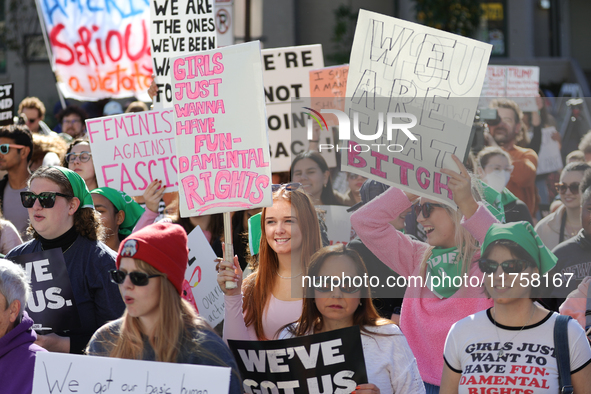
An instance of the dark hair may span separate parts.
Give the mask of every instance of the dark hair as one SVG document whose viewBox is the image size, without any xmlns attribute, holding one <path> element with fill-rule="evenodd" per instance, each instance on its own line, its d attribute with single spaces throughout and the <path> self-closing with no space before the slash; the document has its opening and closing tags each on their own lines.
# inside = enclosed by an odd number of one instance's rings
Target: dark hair
<svg viewBox="0 0 591 394">
<path fill-rule="evenodd" d="M 80 138 L 73 140 L 68 147 L 66 153 L 62 162 L 62 166 L 66 168 L 69 168 L 68 164 L 66 161 L 65 156 L 72 151 L 73 147 L 79 144 L 80 144 L 84 143 L 89 145 L 89 150 L 90 148 L 90 144 L 89 140 L 83 138 Z"/>
<path fill-rule="evenodd" d="M 304 151 L 295 156 L 295 158 L 293 159 L 290 171 L 291 177 L 293 180 L 293 174 L 295 166 L 298 162 L 304 159 L 310 159 L 314 161 L 319 167 L 322 173 L 324 173 L 329 170 L 328 166 L 324 158 L 318 152 L 314 151 Z M 321 194 L 321 198 L 322 204 L 327 205 L 341 205 L 341 202 L 337 198 L 334 193 L 330 176 L 329 177 L 326 186 L 324 186 Z"/>
<path fill-rule="evenodd" d="M 104 236 L 104 229 L 101 223 L 100 214 L 92 208 L 79 208 L 74 215 L 74 227 L 77 233 L 93 241 L 102 240 Z M 32 174 L 28 182 L 29 187 L 34 179 L 39 178 L 47 179 L 58 185 L 61 193 L 71 196 L 75 194 L 67 177 L 56 167 L 41 167 Z M 27 232 L 37 240 L 40 236 L 30 223 Z M 67 199 L 71 201 L 71 197 Z"/>
<path fill-rule="evenodd" d="M 32 134 L 29 128 L 26 125 L 15 124 L 6 126 L 0 128 L 0 138 L 8 138 L 14 140 L 14 144 L 22 145 L 30 148 L 30 151 L 27 157 L 27 162 L 30 162 L 33 152 L 33 143 Z"/>
<path fill-rule="evenodd" d="M 287 325 L 289 331 L 295 336 L 301 336 L 320 331 L 323 326 L 323 317 L 316 306 L 314 290 L 314 278 L 320 278 L 319 273 L 327 259 L 334 256 L 347 256 L 353 261 L 356 272 L 356 276 L 362 277 L 367 274 L 367 269 L 360 256 L 355 250 L 350 248 L 343 244 L 336 244 L 319 249 L 312 257 L 308 269 L 305 284 L 305 297 L 303 305 L 302 313 L 296 325 L 290 324 Z M 363 326 L 376 326 L 388 324 L 392 324 L 391 321 L 381 318 L 374 306 L 371 297 L 370 289 L 363 285 L 360 290 L 361 291 L 360 298 L 361 305 L 356 309 L 353 315 L 353 325 L 358 325 L 361 331 L 369 335 L 379 335 L 368 330 Z"/>
<path fill-rule="evenodd" d="M 83 123 L 88 117 L 88 115 L 85 110 L 78 106 L 74 105 L 70 105 L 60 111 L 57 115 L 57 119 L 59 123 L 62 123 L 64 117 L 68 116 L 73 114 L 78 115 Z"/>
<path fill-rule="evenodd" d="M 511 255 L 516 259 L 528 262 L 528 267 L 534 267 L 540 269 L 540 265 L 533 256 L 532 256 L 522 247 L 517 243 L 513 241 L 505 239 L 500 239 L 502 240 L 497 240 L 488 245 L 486 249 L 482 255 L 482 259 L 487 259 L 492 252 L 493 248 L 497 246 L 503 247 L 508 250 Z M 533 287 L 530 295 L 532 299 L 536 299 L 538 294 L 540 293 L 541 287 Z"/>
</svg>

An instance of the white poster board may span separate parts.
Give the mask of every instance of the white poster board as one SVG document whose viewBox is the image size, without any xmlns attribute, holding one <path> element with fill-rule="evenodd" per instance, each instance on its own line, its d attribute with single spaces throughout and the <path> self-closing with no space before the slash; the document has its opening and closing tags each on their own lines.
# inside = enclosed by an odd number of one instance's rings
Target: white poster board
<svg viewBox="0 0 591 394">
<path fill-rule="evenodd" d="M 172 106 L 171 65 L 171 58 L 184 54 L 216 49 L 216 30 L 214 16 L 214 0 L 154 0 L 150 3 L 150 26 L 151 50 L 155 79 L 160 91 L 154 99 L 155 108 L 168 108 Z"/>
<path fill-rule="evenodd" d="M 562 170 L 563 166 L 560 144 L 556 140 L 552 139 L 552 135 L 557 132 L 556 128 L 553 126 L 542 128 L 542 140 L 540 150 L 538 156 L 538 164 L 536 174 L 545 174 Z"/>
<path fill-rule="evenodd" d="M 472 125 L 491 50 L 491 45 L 417 24 L 367 11 L 360 10 L 351 55 L 347 87 L 346 113 L 350 121 L 350 152 L 343 150 L 343 171 L 349 171 L 455 207 L 452 193 L 447 185 L 448 176 L 441 173 L 442 168 L 458 169 L 451 157 L 452 152 L 462 160 L 467 152 Z M 412 114 L 416 119 L 416 125 L 409 129 L 415 140 L 399 128 L 393 127 L 388 139 L 387 113 Z M 413 125 L 410 117 L 396 116 L 391 119 L 393 124 Z M 354 113 L 358 114 L 359 133 L 370 140 L 359 138 L 355 131 Z M 369 144 L 384 144 L 377 147 Z M 379 135 L 380 125 L 383 132 Z"/>
<path fill-rule="evenodd" d="M 479 103 L 479 108 L 487 108 L 490 101 L 495 97 L 504 98 L 508 98 L 516 102 L 522 111 L 530 112 L 533 111 L 538 111 L 535 98 L 539 96 L 539 78 L 540 72 L 538 66 L 520 66 L 488 65 L 487 72 L 481 95 L 481 99 Z"/>
<path fill-rule="evenodd" d="M 199 315 L 207 320 L 211 327 L 217 326 L 220 322 L 224 320 L 224 295 L 217 281 L 217 275 L 215 259 L 217 257 L 206 238 L 201 228 L 198 225 L 188 236 L 189 260 L 184 279 L 188 282 L 197 306 Z"/>
<path fill-rule="evenodd" d="M 56 353 L 52 352 L 38 352 L 36 355 L 32 394 L 81 393 L 108 393 L 112 394 L 125 393 L 210 393 L 227 394 L 229 390 L 231 369 L 227 367 L 220 367 L 159 362 Z"/>
<path fill-rule="evenodd" d="M 347 244 L 353 237 L 353 231 L 350 218 L 351 213 L 347 212 L 348 207 L 344 206 L 320 205 L 316 208 L 325 212 L 324 215 L 325 223 L 327 227 L 327 234 L 330 244 L 340 243 Z"/>
<path fill-rule="evenodd" d="M 141 196 L 149 184 L 156 179 L 162 180 L 162 185 L 166 187 L 168 192 L 178 191 L 176 147 L 174 142 L 173 109 L 131 113 L 85 120 L 91 149 L 94 154 L 93 160 L 98 187 L 109 187 L 123 191 L 131 196 Z"/>
<path fill-rule="evenodd" d="M 243 210 L 272 205 L 270 156 L 266 122 L 260 44 L 256 41 L 179 57 L 173 60 L 173 80 L 175 139 L 179 161 L 178 165 L 180 209 L 181 216 L 185 217 Z"/>
<path fill-rule="evenodd" d="M 272 172 L 290 171 L 292 157 L 308 149 L 307 131 L 308 111 L 303 107 L 310 107 L 310 92 L 309 71 L 324 67 L 322 45 L 312 45 L 266 49 L 262 50 L 264 73 L 264 84 L 271 155 Z M 329 167 L 337 166 L 333 151 L 332 154 L 323 155 Z"/>
</svg>

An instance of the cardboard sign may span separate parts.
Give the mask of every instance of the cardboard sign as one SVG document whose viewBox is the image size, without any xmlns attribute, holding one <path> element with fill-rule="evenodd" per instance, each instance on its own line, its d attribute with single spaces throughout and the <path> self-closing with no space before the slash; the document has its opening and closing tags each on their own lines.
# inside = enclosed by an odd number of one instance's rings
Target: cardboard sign
<svg viewBox="0 0 591 394">
<path fill-rule="evenodd" d="M 149 40 L 149 2 L 116 0 L 103 3 L 67 1 L 63 2 L 37 0 L 36 4 L 43 17 L 49 42 L 53 53 L 52 66 L 60 90 L 64 96 L 80 100 L 97 100 L 105 98 L 121 98 L 134 96 L 143 101 L 150 101 L 147 91 L 151 83 L 152 69 Z"/>
<path fill-rule="evenodd" d="M 347 85 L 346 115 L 350 120 L 350 141 L 339 141 L 341 145 L 348 145 L 351 151 L 342 150 L 343 171 L 352 172 L 455 207 L 452 192 L 447 185 L 448 176 L 440 172 L 442 168 L 458 169 L 451 157 L 452 152 L 462 160 L 468 149 L 472 125 L 491 50 L 491 45 L 421 25 L 362 10 L 359 14 L 353 45 Z M 339 132 L 346 131 L 346 125 L 339 124 Z"/>
<path fill-rule="evenodd" d="M 550 127 L 542 128 L 542 140 L 538 158 L 537 174 L 545 174 L 562 170 L 563 166 L 560 144 L 556 141 L 552 139 L 552 135 L 557 132 L 556 127 L 552 126 Z"/>
<path fill-rule="evenodd" d="M 216 30 L 215 26 L 213 0 L 152 0 L 150 4 L 150 26 L 151 46 L 154 75 L 160 92 L 156 96 L 154 100 L 156 108 L 172 108 L 171 62 L 171 58 L 184 54 L 216 49 Z"/>
<path fill-rule="evenodd" d="M 180 57 L 173 59 L 173 75 L 175 138 L 179 163 L 178 168 L 181 217 L 185 217 L 243 210 L 272 205 L 270 156 L 269 156 L 260 50 L 260 43 L 256 41 Z"/>
<path fill-rule="evenodd" d="M 11 257 L 10 260 L 24 268 L 31 285 L 31 297 L 27 303 L 26 310 L 35 323 L 32 327 L 40 333 L 45 334 L 52 332 L 68 330 L 79 328 L 81 324 L 74 298 L 70 280 L 61 249 L 57 248 L 49 250 Z"/>
<path fill-rule="evenodd" d="M 347 212 L 348 207 L 344 206 L 338 206 L 320 205 L 315 207 L 322 211 L 327 229 L 327 235 L 331 245 L 337 243 L 347 244 L 353 237 L 353 231 L 350 219 L 351 213 Z"/>
<path fill-rule="evenodd" d="M 13 124 L 13 117 L 15 105 L 14 102 L 14 84 L 10 83 L 6 84 L 0 85 L 0 126 L 10 125 Z"/>
<path fill-rule="evenodd" d="M 154 179 L 162 180 L 167 192 L 178 191 L 176 147 L 174 141 L 173 110 L 168 108 L 164 110 L 123 114 L 85 120 L 92 151 L 97 153 L 92 158 L 99 187 L 109 187 L 123 191 L 131 196 L 140 196 Z"/>
<path fill-rule="evenodd" d="M 479 108 L 487 108 L 492 97 L 506 98 L 510 98 L 518 104 L 521 110 L 526 112 L 538 110 L 535 98 L 539 96 L 539 67 L 535 66 L 514 66 L 488 65 L 485 82 L 482 89 L 481 99 L 479 103 Z"/>
<path fill-rule="evenodd" d="M 189 257 L 188 266 L 185 275 L 185 279 L 189 284 L 200 315 L 207 320 L 211 327 L 217 326 L 220 322 L 224 320 L 224 295 L 217 281 L 217 275 L 215 259 L 217 257 L 199 226 L 197 226 L 188 236 Z"/>
<path fill-rule="evenodd" d="M 271 148 L 272 172 L 289 171 L 291 165 L 292 157 L 308 149 L 308 143 L 306 130 L 309 111 L 303 107 L 310 107 L 310 71 L 324 67 L 322 48 L 320 44 L 303 46 L 266 49 L 262 50 L 264 69 L 264 85 L 267 110 L 267 121 Z M 335 166 L 334 153 L 332 153 L 332 160 L 330 154 L 326 155 L 325 159 L 331 168 Z"/>
<path fill-rule="evenodd" d="M 307 336 L 276 341 L 242 341 L 228 340 L 228 344 L 233 352 L 241 373 L 245 393 L 252 394 L 264 391 L 277 392 L 282 389 L 295 394 L 318 393 L 350 393 L 359 384 L 368 382 L 359 326 L 353 327 Z"/>
<path fill-rule="evenodd" d="M 81 393 L 108 393 L 112 394 L 137 393 L 208 393 L 228 394 L 229 390 L 231 369 L 227 367 L 220 367 L 124 359 L 103 357 L 75 355 L 49 352 L 41 352 L 36 355 L 32 394 Z"/>
</svg>

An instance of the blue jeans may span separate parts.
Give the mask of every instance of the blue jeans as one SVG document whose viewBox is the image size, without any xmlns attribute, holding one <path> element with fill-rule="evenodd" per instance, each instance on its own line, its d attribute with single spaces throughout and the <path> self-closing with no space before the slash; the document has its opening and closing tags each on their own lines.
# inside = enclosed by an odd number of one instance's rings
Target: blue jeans
<svg viewBox="0 0 591 394">
<path fill-rule="evenodd" d="M 426 390 L 426 394 L 439 394 L 440 386 L 437 386 L 424 382 L 424 385 Z"/>
</svg>

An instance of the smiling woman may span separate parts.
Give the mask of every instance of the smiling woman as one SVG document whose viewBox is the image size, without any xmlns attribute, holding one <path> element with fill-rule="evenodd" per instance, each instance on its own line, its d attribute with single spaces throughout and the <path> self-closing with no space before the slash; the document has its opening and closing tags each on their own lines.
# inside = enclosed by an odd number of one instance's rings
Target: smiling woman
<svg viewBox="0 0 591 394">
<path fill-rule="evenodd" d="M 300 184 L 279 185 L 273 196 L 273 206 L 263 209 L 261 219 L 261 239 L 258 265 L 253 273 L 247 277 L 242 286 L 242 273 L 236 256 L 233 265 L 222 260 L 218 274 L 218 283 L 225 294 L 225 312 L 224 339 L 249 340 L 264 340 L 274 338 L 280 327 L 297 319 L 301 315 L 302 301 L 302 288 L 292 288 L 292 280 L 294 285 L 307 268 L 312 254 L 321 247 L 320 230 L 315 209 L 309 197 L 299 188 Z M 234 281 L 239 285 L 234 289 L 226 289 L 226 281 Z"/>
<path fill-rule="evenodd" d="M 83 178 L 89 190 L 97 189 L 98 185 L 93 162 L 90 146 L 88 141 L 84 139 L 77 139 L 72 142 L 64 158 L 64 166 L 75 172 Z"/>
<path fill-rule="evenodd" d="M 109 281 L 108 270 L 115 267 L 115 253 L 99 240 L 102 236 L 103 232 L 98 215 L 94 209 L 92 198 L 83 180 L 76 172 L 60 167 L 42 167 L 33 174 L 28 182 L 30 191 L 21 193 L 23 207 L 27 208 L 31 225 L 28 230 L 34 239 L 13 249 L 6 257 L 22 255 L 56 248 L 60 248 L 63 254 L 82 328 L 73 328 L 67 331 L 39 336 L 37 342 L 43 347 L 51 351 L 81 353 L 93 333 L 104 323 L 119 317 L 125 308 L 115 288 Z"/>
</svg>

